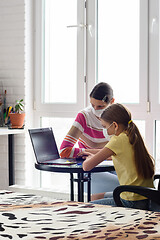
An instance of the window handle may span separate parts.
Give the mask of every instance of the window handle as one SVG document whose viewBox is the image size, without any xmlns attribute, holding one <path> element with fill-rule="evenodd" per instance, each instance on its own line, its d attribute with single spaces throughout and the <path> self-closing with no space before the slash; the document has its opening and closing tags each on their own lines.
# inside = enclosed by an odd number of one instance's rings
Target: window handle
<svg viewBox="0 0 160 240">
<path fill-rule="evenodd" d="M 87 28 L 87 25 L 83 24 L 78 24 L 80 25 L 70 25 L 66 27 L 69 28 L 73 28 L 71 27 L 80 28 Z"/>
<path fill-rule="evenodd" d="M 93 36 L 92 31 L 92 26 L 90 25 L 80 24 L 78 25 L 68 25 L 67 28 L 84 28 L 88 29 L 89 32 L 91 37 Z"/>
<path fill-rule="evenodd" d="M 157 33 L 157 17 L 156 17 L 152 19 L 151 28 L 151 33 Z"/>
</svg>

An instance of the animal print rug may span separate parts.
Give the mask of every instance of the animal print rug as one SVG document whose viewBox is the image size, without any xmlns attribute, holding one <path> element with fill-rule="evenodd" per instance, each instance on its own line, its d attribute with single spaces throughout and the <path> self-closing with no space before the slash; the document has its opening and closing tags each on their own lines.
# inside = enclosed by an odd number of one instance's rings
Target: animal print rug
<svg viewBox="0 0 160 240">
<path fill-rule="evenodd" d="M 49 240 L 66 239 L 70 240 L 93 239 L 104 239 L 109 240 L 118 239 L 138 240 L 136 239 L 160 240 L 160 212 L 154 212 L 122 208 L 97 205 L 86 203 L 55 201 L 54 202 L 50 199 L 39 197 L 33 195 L 18 193 L 6 192 L 0 192 L 0 239 L 9 240 L 7 239 L 20 240 L 18 239 L 27 240 L 35 240 L 42 239 Z"/>
</svg>

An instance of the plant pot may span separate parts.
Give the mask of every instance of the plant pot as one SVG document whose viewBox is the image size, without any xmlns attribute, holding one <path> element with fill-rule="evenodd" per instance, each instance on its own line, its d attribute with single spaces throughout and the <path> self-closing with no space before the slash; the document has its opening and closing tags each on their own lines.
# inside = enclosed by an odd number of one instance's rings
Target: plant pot
<svg viewBox="0 0 160 240">
<path fill-rule="evenodd" d="M 13 128 L 22 128 L 22 127 L 24 123 L 25 113 L 9 113 L 9 115 L 12 129 Z"/>
</svg>

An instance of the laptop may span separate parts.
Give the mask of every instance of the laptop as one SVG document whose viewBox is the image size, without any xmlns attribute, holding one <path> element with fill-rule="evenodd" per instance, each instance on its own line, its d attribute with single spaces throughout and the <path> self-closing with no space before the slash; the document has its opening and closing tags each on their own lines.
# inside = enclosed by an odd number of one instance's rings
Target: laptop
<svg viewBox="0 0 160 240">
<path fill-rule="evenodd" d="M 52 129 L 53 128 L 41 128 L 37 129 L 28 129 L 31 140 L 33 148 L 35 155 L 36 160 L 38 164 L 61 165 L 68 165 L 75 164 L 77 163 L 76 158 L 60 158 L 60 157 L 55 139 Z"/>
</svg>

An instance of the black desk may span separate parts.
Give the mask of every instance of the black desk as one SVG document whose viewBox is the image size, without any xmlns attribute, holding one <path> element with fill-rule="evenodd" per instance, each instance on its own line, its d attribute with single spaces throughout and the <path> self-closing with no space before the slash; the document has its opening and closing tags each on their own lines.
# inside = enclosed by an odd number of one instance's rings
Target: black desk
<svg viewBox="0 0 160 240">
<path fill-rule="evenodd" d="M 82 166 L 83 165 L 72 164 L 74 165 L 49 165 L 39 164 L 35 163 L 35 168 L 39 170 L 47 171 L 51 172 L 70 173 L 70 197 L 71 201 L 74 201 L 74 182 L 77 182 L 78 186 L 78 201 L 80 202 L 84 202 L 84 182 L 87 182 L 87 195 L 88 193 L 87 198 L 88 202 L 90 201 L 91 189 L 91 173 L 102 172 L 108 172 L 113 171 L 115 170 L 113 165 L 112 162 L 107 161 L 107 163 L 98 166 L 88 172 L 83 171 Z M 76 173 L 77 173 L 77 178 L 74 178 L 73 174 Z"/>
</svg>

